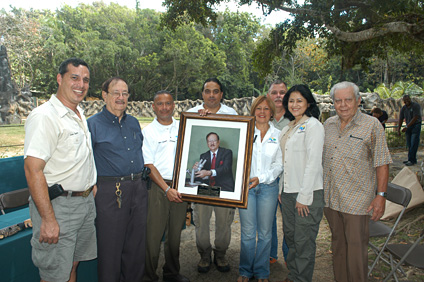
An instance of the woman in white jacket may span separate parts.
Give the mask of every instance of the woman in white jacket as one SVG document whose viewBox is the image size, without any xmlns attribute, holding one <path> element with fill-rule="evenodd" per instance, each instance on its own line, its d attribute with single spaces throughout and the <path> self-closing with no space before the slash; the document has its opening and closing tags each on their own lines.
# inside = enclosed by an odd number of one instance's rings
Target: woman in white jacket
<svg viewBox="0 0 424 282">
<path fill-rule="evenodd" d="M 289 248 L 288 256 L 286 262 L 290 272 L 285 281 L 312 281 L 315 260 L 316 242 L 320 222 L 322 218 L 324 205 L 322 155 L 324 139 L 324 128 L 318 119 L 320 112 L 312 93 L 306 85 L 295 85 L 288 90 L 283 99 L 283 104 L 286 110 L 286 115 L 291 121 L 281 132 L 279 140 L 283 156 L 284 176 L 280 181 L 280 186 L 284 189 L 281 195 L 284 234 Z"/>
<path fill-rule="evenodd" d="M 241 246 L 239 271 L 240 275 L 236 282 L 246 282 L 254 276 L 260 282 L 267 282 L 270 274 L 270 265 L 269 260 L 271 248 L 271 244 L 273 220 L 275 215 L 275 208 L 278 198 L 278 189 L 277 178 L 281 173 L 283 169 L 282 164 L 282 155 L 278 140 L 280 131 L 274 127 L 270 121 L 275 111 L 275 106 L 272 100 L 264 96 L 259 96 L 252 104 L 251 112 L 256 118 L 249 185 L 248 202 L 247 209 L 239 209 L 241 225 Z"/>
</svg>

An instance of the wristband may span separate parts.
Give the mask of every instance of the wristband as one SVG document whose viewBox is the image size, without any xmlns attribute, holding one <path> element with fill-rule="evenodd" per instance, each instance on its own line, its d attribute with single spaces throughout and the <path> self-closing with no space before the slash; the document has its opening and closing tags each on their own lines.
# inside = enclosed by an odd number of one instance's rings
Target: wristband
<svg viewBox="0 0 424 282">
<path fill-rule="evenodd" d="M 387 198 L 387 193 L 385 192 L 377 192 L 376 194 L 381 196 L 385 198 Z"/>
<path fill-rule="evenodd" d="M 168 187 L 165 191 L 165 198 L 167 196 L 167 192 L 171 189 L 169 185 Z"/>
</svg>

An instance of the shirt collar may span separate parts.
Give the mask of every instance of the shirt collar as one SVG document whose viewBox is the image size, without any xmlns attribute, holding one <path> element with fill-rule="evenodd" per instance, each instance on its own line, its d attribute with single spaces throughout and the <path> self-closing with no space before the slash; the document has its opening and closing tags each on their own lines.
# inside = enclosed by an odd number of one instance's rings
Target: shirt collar
<svg viewBox="0 0 424 282">
<path fill-rule="evenodd" d="M 352 119 L 349 123 L 354 123 L 358 125 L 360 125 L 361 124 L 362 114 L 358 107 L 357 111 Z M 329 124 L 334 123 L 340 124 L 341 122 L 340 117 L 337 115 L 332 118 L 328 120 L 328 122 Z"/>
<path fill-rule="evenodd" d="M 119 118 L 113 114 L 108 111 L 105 104 L 102 110 L 102 114 L 105 116 L 108 121 L 114 122 L 118 120 L 119 122 Z M 127 115 L 125 110 L 121 119 L 121 123 L 125 121 Z"/>
<path fill-rule="evenodd" d="M 49 100 L 49 101 L 53 106 L 58 113 L 61 118 L 65 116 L 66 114 L 70 113 L 71 115 L 74 114 L 76 115 L 73 110 L 70 109 L 63 104 L 56 96 L 56 94 L 53 94 Z M 82 117 L 83 112 L 82 108 L 78 105 L 77 106 L 77 110 L 80 114 Z"/>
<path fill-rule="evenodd" d="M 288 125 L 289 127 L 293 128 L 304 123 L 308 120 L 309 120 L 310 117 L 306 115 L 303 115 L 301 119 L 300 119 L 298 123 L 295 124 L 295 120 L 290 121 Z"/>
</svg>

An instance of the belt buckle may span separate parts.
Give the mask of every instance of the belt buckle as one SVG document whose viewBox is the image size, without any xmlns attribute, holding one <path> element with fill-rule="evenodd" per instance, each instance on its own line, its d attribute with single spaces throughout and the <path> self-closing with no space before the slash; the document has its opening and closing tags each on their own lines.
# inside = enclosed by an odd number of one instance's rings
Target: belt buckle
<svg viewBox="0 0 424 282">
<path fill-rule="evenodd" d="M 82 193 L 82 197 L 88 197 L 91 192 L 93 188 L 94 187 L 90 187 L 90 188 L 86 190 Z"/>
</svg>

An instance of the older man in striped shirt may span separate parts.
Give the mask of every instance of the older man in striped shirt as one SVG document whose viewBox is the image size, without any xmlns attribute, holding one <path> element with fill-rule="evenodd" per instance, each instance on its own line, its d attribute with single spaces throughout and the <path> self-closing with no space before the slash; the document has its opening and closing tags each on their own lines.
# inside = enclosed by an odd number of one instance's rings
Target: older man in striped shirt
<svg viewBox="0 0 424 282">
<path fill-rule="evenodd" d="M 332 87 L 330 94 L 338 115 L 327 120 L 324 126 L 325 130 L 325 138 L 323 155 L 325 207 L 324 212 L 329 224 L 332 234 L 333 268 L 335 280 L 339 282 L 352 281 L 356 282 L 367 281 L 367 275 L 368 255 L 367 248 L 369 237 L 369 219 L 377 221 L 384 214 L 388 179 L 389 165 L 392 162 L 385 138 L 384 130 L 377 119 L 362 113 L 358 109 L 361 99 L 358 87 L 352 82 L 341 82 Z"/>
</svg>

